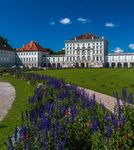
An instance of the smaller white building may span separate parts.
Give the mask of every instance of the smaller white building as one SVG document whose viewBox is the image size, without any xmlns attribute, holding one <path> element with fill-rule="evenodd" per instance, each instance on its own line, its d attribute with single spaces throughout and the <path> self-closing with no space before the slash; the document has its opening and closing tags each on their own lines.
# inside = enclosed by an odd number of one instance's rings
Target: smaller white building
<svg viewBox="0 0 134 150">
<path fill-rule="evenodd" d="M 109 53 L 108 56 L 108 61 L 106 65 L 107 67 L 118 68 L 127 68 L 134 67 L 134 53 Z"/>
<path fill-rule="evenodd" d="M 34 41 L 32 41 L 30 42 L 22 47 L 22 48 L 17 49 L 17 64 L 18 66 L 22 66 L 30 68 L 33 68 L 44 67 L 44 62 L 45 64 L 44 59 L 46 62 L 46 59 L 49 53 L 48 53 L 46 49 L 42 47 L 37 43 Z"/>
<path fill-rule="evenodd" d="M 15 55 L 16 55 L 14 50 L 10 48 L 6 47 L 0 47 L 0 67 L 11 67 L 15 65 L 15 61 L 16 57 Z"/>
<path fill-rule="evenodd" d="M 66 64 L 65 55 L 49 55 L 47 58 L 47 62 L 46 66 L 48 66 L 50 68 L 63 68 L 61 67 L 65 68 L 66 66 Z"/>
</svg>

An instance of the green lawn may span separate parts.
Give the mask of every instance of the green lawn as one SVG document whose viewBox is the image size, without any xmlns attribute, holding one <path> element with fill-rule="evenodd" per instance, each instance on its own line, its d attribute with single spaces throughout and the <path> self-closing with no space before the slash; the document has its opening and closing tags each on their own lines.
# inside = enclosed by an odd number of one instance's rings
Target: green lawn
<svg viewBox="0 0 134 150">
<path fill-rule="evenodd" d="M 15 87 L 16 91 L 16 98 L 11 108 L 6 116 L 3 121 L 0 122 L 0 150 L 4 150 L 5 149 L 2 144 L 3 142 L 3 141 L 7 140 L 7 135 L 12 135 L 14 131 L 15 126 L 17 126 L 21 124 L 21 115 L 20 117 L 21 111 L 26 109 L 27 106 L 28 108 L 28 97 L 33 94 L 33 90 L 34 90 L 33 86 L 32 86 L 28 84 L 24 81 L 15 79 L 11 77 L 12 78 L 6 77 L 0 77 L 0 80 L 4 81 L 8 81 L 9 82 Z"/>
<path fill-rule="evenodd" d="M 104 68 L 100 69 L 96 68 L 94 69 L 68 69 L 54 70 L 34 71 L 35 73 L 44 74 L 51 76 L 54 76 L 58 78 L 65 78 L 66 82 L 70 83 L 70 82 L 78 85 L 83 87 L 98 91 L 99 92 L 105 93 L 111 96 L 113 91 L 121 92 L 121 90 L 123 87 L 127 87 L 128 91 L 134 93 L 134 69 L 115 69 L 107 68 L 109 69 Z"/>
</svg>

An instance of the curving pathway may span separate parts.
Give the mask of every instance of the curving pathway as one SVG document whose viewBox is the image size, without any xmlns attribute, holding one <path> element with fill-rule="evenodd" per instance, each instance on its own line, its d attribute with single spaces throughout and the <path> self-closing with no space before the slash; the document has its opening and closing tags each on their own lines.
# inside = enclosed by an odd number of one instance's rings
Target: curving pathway
<svg viewBox="0 0 134 150">
<path fill-rule="evenodd" d="M 97 92 L 92 90 L 80 87 L 78 88 L 83 89 L 84 89 L 87 94 L 88 92 L 89 96 L 93 96 L 91 95 L 95 94 L 96 101 L 100 104 L 100 102 L 104 104 L 104 106 L 112 112 L 114 112 L 114 107 L 115 107 L 117 103 L 116 98 L 113 97 L 108 95 Z M 120 103 L 121 105 L 121 100 Z"/>
<path fill-rule="evenodd" d="M 8 111 L 11 107 L 16 95 L 15 89 L 10 83 L 6 82 L 0 82 L 0 121 L 5 117 Z"/>
</svg>

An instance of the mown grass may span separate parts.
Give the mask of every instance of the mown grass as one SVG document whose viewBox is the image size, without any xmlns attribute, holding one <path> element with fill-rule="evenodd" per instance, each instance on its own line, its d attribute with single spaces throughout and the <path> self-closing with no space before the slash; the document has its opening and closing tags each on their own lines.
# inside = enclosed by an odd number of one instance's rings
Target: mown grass
<svg viewBox="0 0 134 150">
<path fill-rule="evenodd" d="M 6 141 L 8 135 L 12 135 L 14 131 L 15 126 L 19 126 L 21 123 L 21 119 L 20 115 L 23 109 L 24 111 L 28 106 L 28 97 L 33 94 L 34 87 L 33 86 L 28 84 L 24 81 L 20 80 L 10 77 L 0 77 L 1 82 L 2 81 L 6 81 L 10 83 L 15 87 L 16 93 L 16 97 L 13 103 L 11 108 L 5 118 L 0 123 L 0 150 L 4 150 L 5 149 L 3 143 L 3 141 Z"/>
<path fill-rule="evenodd" d="M 38 71 L 34 71 L 34 73 L 42 74 L 52 76 L 59 78 L 64 78 L 68 84 L 70 82 L 80 86 L 83 87 L 97 91 L 103 93 L 110 95 L 112 95 L 113 91 L 118 91 L 116 92 L 121 93 L 122 88 L 125 87 L 127 88 L 128 92 L 132 92 L 134 95 L 134 69 L 124 69 L 101 68 L 97 68 L 93 69 L 63 69 Z"/>
</svg>

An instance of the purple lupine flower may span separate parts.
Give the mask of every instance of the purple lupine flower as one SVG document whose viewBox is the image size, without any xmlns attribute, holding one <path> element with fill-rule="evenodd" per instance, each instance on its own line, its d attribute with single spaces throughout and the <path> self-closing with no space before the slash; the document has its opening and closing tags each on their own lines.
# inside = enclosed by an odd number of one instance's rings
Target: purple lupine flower
<svg viewBox="0 0 134 150">
<path fill-rule="evenodd" d="M 92 130 L 94 133 L 97 129 L 98 125 L 98 119 L 95 119 L 92 125 Z"/>
<path fill-rule="evenodd" d="M 47 130 L 50 126 L 50 120 L 49 115 L 48 117 L 44 117 L 42 118 L 42 122 Z"/>
<path fill-rule="evenodd" d="M 84 99 L 82 97 L 81 101 L 82 99 L 82 107 L 84 110 L 85 106 Z"/>
<path fill-rule="evenodd" d="M 122 123 L 122 127 L 124 127 L 126 120 L 126 118 L 124 117 L 121 118 Z"/>
<path fill-rule="evenodd" d="M 129 104 L 133 104 L 133 98 L 132 93 L 128 95 L 128 102 Z"/>
<path fill-rule="evenodd" d="M 52 134 L 53 140 L 55 136 L 54 124 L 52 124 L 51 132 Z"/>
<path fill-rule="evenodd" d="M 40 131 L 38 127 L 37 129 L 37 134 L 38 142 L 40 142 Z"/>
<path fill-rule="evenodd" d="M 58 150 L 64 150 L 64 142 L 60 141 L 59 140 L 58 146 Z"/>
<path fill-rule="evenodd" d="M 12 140 L 10 136 L 8 136 L 9 147 L 10 149 L 8 150 L 13 150 L 13 145 Z"/>
<path fill-rule="evenodd" d="M 112 122 L 113 125 L 116 130 L 119 126 L 119 124 L 118 120 L 114 119 Z"/>
<path fill-rule="evenodd" d="M 90 109 L 93 110 L 95 105 L 95 95 L 93 94 L 91 99 L 90 97 Z"/>
<path fill-rule="evenodd" d="M 28 139 L 30 142 L 30 128 L 29 126 L 27 130 L 28 135 Z"/>
<path fill-rule="evenodd" d="M 75 116 L 73 111 L 71 114 L 72 124 L 74 124 L 74 122 Z"/>
<path fill-rule="evenodd" d="M 120 120 L 122 112 L 121 106 L 119 106 L 118 109 L 118 120 Z"/>
<path fill-rule="evenodd" d="M 26 140 L 23 141 L 24 146 L 24 150 L 28 149 L 27 148 L 26 144 Z"/>
<path fill-rule="evenodd" d="M 43 146 L 43 150 L 46 150 L 47 144 L 47 131 L 44 127 L 43 132 L 44 139 Z"/>
<path fill-rule="evenodd" d="M 14 135 L 15 143 L 17 141 L 18 135 L 18 130 L 16 126 L 14 133 Z"/>
<path fill-rule="evenodd" d="M 56 118 L 56 137 L 58 140 L 58 132 L 59 128 L 58 123 L 58 118 Z"/>
<path fill-rule="evenodd" d="M 68 125 L 69 121 L 69 117 L 67 115 L 66 117 L 65 124 Z"/>
<path fill-rule="evenodd" d="M 115 96 L 117 102 L 117 106 L 121 105 L 119 103 L 119 97 L 117 92 L 116 91 Z"/>
<path fill-rule="evenodd" d="M 30 142 L 28 142 L 28 150 L 32 149 L 31 148 Z"/>
<path fill-rule="evenodd" d="M 126 87 L 125 86 L 122 90 L 122 97 L 124 101 L 126 101 L 127 95 Z"/>
<path fill-rule="evenodd" d="M 108 114 L 106 114 L 104 120 L 105 118 L 105 122 L 107 126 L 109 123 L 109 119 Z"/>
<path fill-rule="evenodd" d="M 112 129 L 109 125 L 107 128 L 107 139 L 109 143 L 109 140 L 112 134 Z"/>
</svg>

